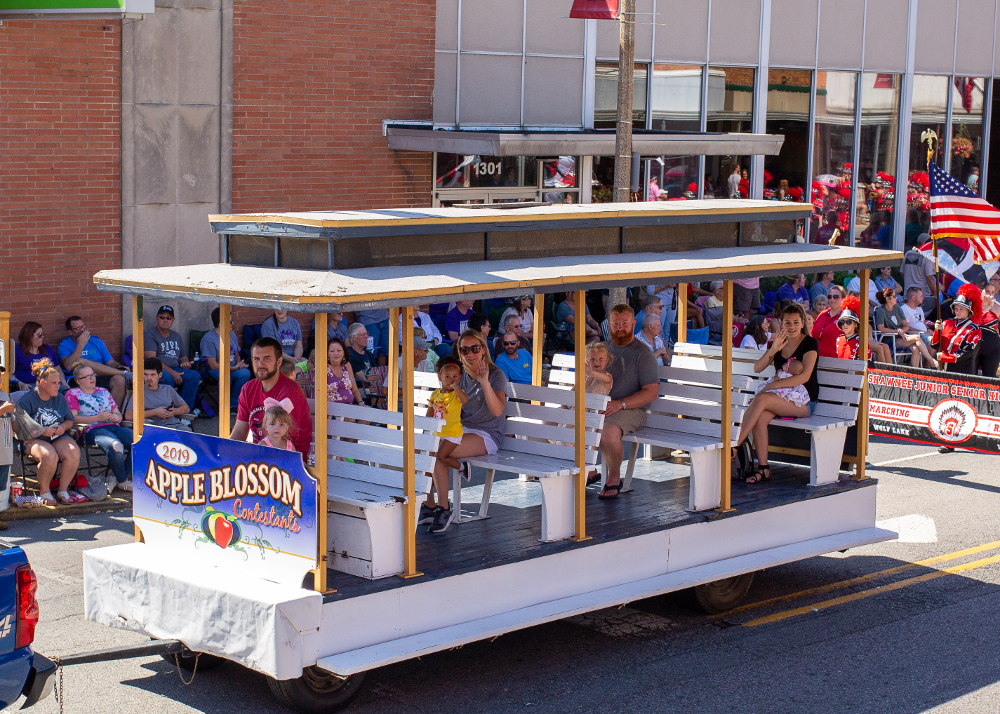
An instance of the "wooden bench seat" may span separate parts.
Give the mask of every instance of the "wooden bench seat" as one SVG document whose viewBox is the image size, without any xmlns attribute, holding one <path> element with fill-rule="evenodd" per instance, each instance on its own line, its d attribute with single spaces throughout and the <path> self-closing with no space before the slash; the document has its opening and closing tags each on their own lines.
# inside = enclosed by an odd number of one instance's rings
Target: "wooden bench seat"
<svg viewBox="0 0 1000 714">
<path fill-rule="evenodd" d="M 456 471 L 452 473 L 453 508 L 457 509 L 456 523 L 488 517 L 489 499 L 495 472 L 522 474 L 540 483 L 542 491 L 541 541 L 546 542 L 568 538 L 574 534 L 574 477 L 578 472 L 575 462 L 575 425 L 574 392 L 528 385 L 509 383 L 506 408 L 506 434 L 496 454 L 469 458 L 462 461 L 488 470 L 478 515 L 469 517 L 461 514 L 461 477 Z M 596 464 L 601 430 L 605 421 L 602 412 L 609 399 L 602 395 L 586 395 L 586 462 L 589 467 Z M 415 373 L 415 382 L 418 390 L 415 394 L 418 412 L 423 414 L 432 391 L 439 387 L 436 375 Z"/>
<path fill-rule="evenodd" d="M 810 434 L 810 485 L 821 485 L 836 482 L 839 474 L 847 431 L 856 421 L 865 381 L 866 363 L 862 361 L 819 357 L 817 364 L 817 379 L 820 387 L 815 413 L 808 417 L 789 419 L 775 418 L 769 426 L 804 430 Z M 686 369 L 722 372 L 721 347 L 686 343 L 677 343 L 672 364 Z M 762 354 L 755 350 L 733 348 L 732 374 L 750 378 L 752 385 L 744 390 L 751 395 L 758 384 L 772 375 L 774 370 L 772 365 L 759 374 L 753 373 L 753 366 Z"/>
<path fill-rule="evenodd" d="M 640 444 L 687 452 L 690 457 L 689 509 L 695 511 L 717 508 L 721 502 L 722 416 L 722 375 L 705 370 L 690 370 L 669 366 L 660 368 L 659 397 L 646 406 L 647 417 L 646 424 L 635 432 L 624 437 L 623 441 L 637 445 L 630 450 L 628 464 L 622 479 L 622 492 L 629 492 Z M 753 381 L 748 377 L 734 375 L 733 390 L 730 395 L 732 427 L 731 438 L 735 439 L 751 396 L 746 393 Z M 556 354 L 549 382 L 565 384 L 573 379 L 572 362 Z"/>
<path fill-rule="evenodd" d="M 327 495 L 329 568 L 371 579 L 383 578 L 403 572 L 403 505 L 407 500 L 403 487 L 402 414 L 369 407 L 328 402 L 328 462 Z M 443 420 L 420 416 L 415 418 L 415 513 L 431 488 L 434 459 L 430 454 L 438 449 L 439 438 L 432 433 L 441 429 Z M 416 528 L 415 521 L 407 527 Z"/>
</svg>

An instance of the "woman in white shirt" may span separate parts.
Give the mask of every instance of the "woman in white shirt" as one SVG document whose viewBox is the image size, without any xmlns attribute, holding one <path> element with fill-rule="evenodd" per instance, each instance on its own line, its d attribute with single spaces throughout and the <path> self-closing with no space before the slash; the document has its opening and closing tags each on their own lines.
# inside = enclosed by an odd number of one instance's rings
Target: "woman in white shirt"
<svg viewBox="0 0 1000 714">
<path fill-rule="evenodd" d="M 503 326 L 507 315 L 515 315 L 520 319 L 521 325 L 521 332 L 527 336 L 533 335 L 533 297 L 527 295 L 514 298 L 513 305 L 503 312 L 496 329 L 499 334 L 503 334 L 505 330 Z"/>
<path fill-rule="evenodd" d="M 765 351 L 771 338 L 771 333 L 767 332 L 768 318 L 761 315 L 756 315 L 751 319 L 740 345 L 741 348 Z"/>
</svg>

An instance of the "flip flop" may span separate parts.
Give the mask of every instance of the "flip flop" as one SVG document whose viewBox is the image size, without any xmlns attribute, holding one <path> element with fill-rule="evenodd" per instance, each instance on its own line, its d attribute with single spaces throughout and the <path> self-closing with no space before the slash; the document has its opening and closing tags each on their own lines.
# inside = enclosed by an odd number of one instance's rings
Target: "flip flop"
<svg viewBox="0 0 1000 714">
<path fill-rule="evenodd" d="M 610 485 L 606 483 L 602 492 L 597 496 L 601 500 L 612 500 L 617 499 L 622 488 L 622 484 L 620 480 L 619 483 L 614 485 Z M 613 495 L 606 495 L 610 491 L 614 491 Z"/>
<path fill-rule="evenodd" d="M 599 472 L 593 472 L 593 474 L 588 476 L 586 480 L 586 485 L 592 485 L 598 483 L 600 480 L 601 476 Z"/>
<path fill-rule="evenodd" d="M 66 505 L 70 505 L 70 504 L 74 503 L 72 497 L 68 495 L 64 496 L 60 494 L 57 498 L 59 503 Z"/>
<path fill-rule="evenodd" d="M 52 506 L 58 505 L 58 503 L 54 497 L 50 494 L 45 495 L 38 496 L 41 505 Z"/>
</svg>

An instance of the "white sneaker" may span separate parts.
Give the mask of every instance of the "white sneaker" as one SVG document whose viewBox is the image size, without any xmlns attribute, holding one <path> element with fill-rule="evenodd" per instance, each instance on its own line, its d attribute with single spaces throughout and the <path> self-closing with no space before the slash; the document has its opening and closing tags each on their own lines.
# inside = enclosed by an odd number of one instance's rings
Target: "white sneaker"
<svg viewBox="0 0 1000 714">
<path fill-rule="evenodd" d="M 126 482 L 118 483 L 117 487 L 124 491 L 131 492 L 133 489 L 133 483 L 131 479 L 127 479 Z"/>
</svg>

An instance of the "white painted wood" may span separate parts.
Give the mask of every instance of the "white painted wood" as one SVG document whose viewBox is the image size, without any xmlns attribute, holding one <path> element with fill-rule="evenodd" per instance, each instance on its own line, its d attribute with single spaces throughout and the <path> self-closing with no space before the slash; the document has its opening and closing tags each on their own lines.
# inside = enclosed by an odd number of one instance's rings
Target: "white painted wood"
<svg viewBox="0 0 1000 714">
<path fill-rule="evenodd" d="M 361 483 L 385 486 L 401 494 L 403 489 L 403 477 L 402 470 L 395 470 L 384 467 L 371 466 L 357 463 L 351 463 L 331 458 L 328 462 L 328 473 L 346 479 L 350 479 Z M 419 471 L 415 475 L 415 491 L 418 496 L 425 494 L 429 490 L 431 477 L 429 472 Z"/>
<path fill-rule="evenodd" d="M 354 674 L 556 620 L 664 594 L 734 576 L 841 550 L 894 539 L 894 532 L 868 527 L 791 543 L 701 564 L 680 570 L 569 595 L 452 624 L 317 658 L 317 666 L 343 676 Z M 629 549 L 627 545 L 618 541 L 608 546 Z"/>
<path fill-rule="evenodd" d="M 571 537 L 574 533 L 574 476 L 567 474 L 561 476 L 540 479 L 542 493 L 541 542 L 551 542 L 561 540 Z"/>
<path fill-rule="evenodd" d="M 355 439 L 361 441 L 368 441 L 382 445 L 387 445 L 402 448 L 403 434 L 402 429 L 388 429 L 381 425 L 369 424 L 363 424 L 358 422 L 335 420 L 330 419 L 328 423 L 328 435 L 335 438 L 346 439 Z M 430 432 L 415 432 L 414 437 L 415 448 L 419 451 L 436 451 L 440 439 Z"/>
<path fill-rule="evenodd" d="M 526 436 L 557 441 L 562 443 L 575 444 L 575 433 L 574 428 L 543 424 L 536 420 L 525 420 L 509 418 L 506 424 L 507 433 L 519 436 Z M 585 443 L 590 447 L 596 447 L 599 443 L 601 433 L 591 430 L 585 430 Z"/>
<path fill-rule="evenodd" d="M 544 387 L 513 383 L 509 383 L 510 392 L 508 396 L 515 399 L 544 402 L 548 404 L 565 406 L 571 409 L 575 407 L 575 394 L 568 394 L 562 390 L 553 390 L 548 387 Z M 587 393 L 584 407 L 589 410 L 599 410 L 605 408 L 601 405 L 608 400 L 604 395 Z"/>
<path fill-rule="evenodd" d="M 573 425 L 575 421 L 575 412 L 571 409 L 565 409 L 508 400 L 505 412 L 508 418 L 515 417 L 531 419 L 565 425 Z M 588 410 L 585 419 L 585 427 L 592 429 L 599 429 L 603 427 L 604 416 L 598 412 Z"/>
<path fill-rule="evenodd" d="M 329 527 L 328 534 L 329 552 L 334 552 L 360 559 L 372 561 L 372 538 L 366 518 L 351 517 L 338 513 L 328 513 L 328 520 Z"/>
<path fill-rule="evenodd" d="M 720 448 L 708 451 L 691 452 L 689 499 L 689 511 L 700 511 L 712 509 L 719 507 L 721 503 L 721 456 L 724 451 Z"/>
<path fill-rule="evenodd" d="M 818 486 L 837 482 L 847 433 L 847 426 L 839 428 L 811 432 L 810 467 L 810 486 Z"/>
</svg>

